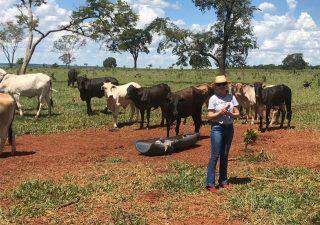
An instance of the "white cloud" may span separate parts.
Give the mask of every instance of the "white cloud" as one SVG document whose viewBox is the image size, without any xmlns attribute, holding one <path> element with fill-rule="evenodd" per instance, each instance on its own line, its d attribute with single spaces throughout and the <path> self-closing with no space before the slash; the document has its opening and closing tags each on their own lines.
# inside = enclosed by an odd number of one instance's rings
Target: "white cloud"
<svg viewBox="0 0 320 225">
<path fill-rule="evenodd" d="M 264 3 L 261 3 L 258 7 L 260 10 L 264 12 L 265 11 L 271 10 L 271 11 L 276 9 L 276 8 L 272 3 L 266 2 L 262 2 Z"/>
<path fill-rule="evenodd" d="M 259 64 L 270 63 L 281 64 L 281 62 L 286 55 L 299 52 L 304 54 L 305 58 L 312 64 L 319 64 L 318 54 L 320 50 L 320 29 L 310 15 L 306 12 L 301 12 L 298 18 L 293 18 L 292 13 L 287 13 L 284 15 L 277 15 L 265 14 L 262 20 L 253 22 L 254 26 L 254 31 L 259 41 L 260 49 L 252 51 L 251 52 L 248 60 L 250 64 Z"/>
<path fill-rule="evenodd" d="M 296 0 L 287 0 L 287 3 L 290 10 L 294 10 L 297 6 L 297 4 L 298 4 Z"/>
<path fill-rule="evenodd" d="M 173 21 L 174 24 L 178 26 L 182 26 L 186 25 L 185 21 L 181 19 L 180 19 Z"/>
<path fill-rule="evenodd" d="M 139 27 L 143 27 L 153 21 L 155 18 L 160 17 L 165 17 L 165 9 L 169 8 L 173 9 L 177 9 L 176 10 L 180 8 L 180 6 L 178 2 L 174 3 L 170 3 L 169 1 L 163 0 L 125 0 L 133 9 L 139 16 L 138 28 Z"/>
</svg>

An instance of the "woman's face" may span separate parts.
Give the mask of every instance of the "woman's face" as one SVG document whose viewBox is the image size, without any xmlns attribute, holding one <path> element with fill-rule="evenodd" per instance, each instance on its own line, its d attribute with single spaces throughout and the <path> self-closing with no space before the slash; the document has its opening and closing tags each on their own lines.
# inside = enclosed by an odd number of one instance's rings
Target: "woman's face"
<svg viewBox="0 0 320 225">
<path fill-rule="evenodd" d="M 215 84 L 215 90 L 218 94 L 223 95 L 227 94 L 228 90 L 228 86 L 227 83 L 217 83 L 219 84 Z"/>
</svg>

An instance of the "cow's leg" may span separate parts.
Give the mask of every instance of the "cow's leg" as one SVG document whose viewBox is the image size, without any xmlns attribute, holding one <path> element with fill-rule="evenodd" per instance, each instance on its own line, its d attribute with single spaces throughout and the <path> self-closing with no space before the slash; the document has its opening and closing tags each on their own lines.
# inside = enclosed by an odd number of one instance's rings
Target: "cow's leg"
<svg viewBox="0 0 320 225">
<path fill-rule="evenodd" d="M 41 109 L 43 105 L 43 104 L 44 103 L 40 102 L 38 111 L 37 112 L 35 116 L 35 120 L 36 119 L 39 117 Z"/>
<path fill-rule="evenodd" d="M 135 108 L 134 104 L 131 103 L 130 106 L 130 113 L 129 122 L 132 122 L 133 121 L 133 117 L 135 112 Z"/>
<path fill-rule="evenodd" d="M 0 141 L 0 153 L 2 153 L 4 149 L 6 141 L 6 137 L 2 137 Z"/>
<path fill-rule="evenodd" d="M 181 117 L 178 117 L 176 121 L 176 126 L 175 131 L 177 136 L 179 134 L 179 130 L 181 122 Z"/>
<path fill-rule="evenodd" d="M 91 102 L 91 98 L 87 98 L 89 99 L 86 99 L 87 109 L 87 114 L 90 115 L 92 114 Z"/>
<path fill-rule="evenodd" d="M 48 107 L 48 115 L 51 116 L 52 112 L 52 100 L 50 98 L 49 94 L 47 95 L 45 101 L 46 99 L 46 103 Z"/>
<path fill-rule="evenodd" d="M 147 128 L 149 128 L 150 120 L 150 116 L 151 108 L 148 108 L 147 111 Z"/>
<path fill-rule="evenodd" d="M 143 127 L 144 120 L 144 116 L 145 110 L 144 109 L 140 109 L 141 119 L 140 125 L 140 129 L 144 128 Z"/>
<path fill-rule="evenodd" d="M 161 107 L 161 111 L 162 117 L 161 121 L 160 126 L 164 126 L 164 109 L 165 108 Z"/>
<path fill-rule="evenodd" d="M 16 144 L 15 137 L 12 127 L 12 122 L 9 127 L 8 134 L 9 143 L 10 143 L 12 151 L 11 149 L 11 152 L 13 154 L 15 154 L 16 150 Z"/>
<path fill-rule="evenodd" d="M 246 107 L 245 109 L 246 113 L 245 118 L 245 123 L 249 123 L 248 122 L 250 115 L 250 108 Z"/>
<path fill-rule="evenodd" d="M 140 117 L 140 113 L 138 108 L 136 107 L 135 107 L 136 121 L 138 122 Z"/>
<path fill-rule="evenodd" d="M 284 121 L 285 119 L 286 111 L 284 107 L 280 106 L 279 110 L 281 111 L 281 118 L 280 129 L 283 128 Z"/>
<path fill-rule="evenodd" d="M 114 110 L 113 111 L 113 118 L 114 122 L 113 127 L 116 128 L 117 128 L 117 122 L 119 111 L 119 106 L 115 106 Z"/>
<path fill-rule="evenodd" d="M 18 106 L 20 116 L 23 116 L 22 106 L 20 102 L 20 96 L 17 94 L 13 95 L 13 96 L 16 102 L 17 108 Z"/>
<path fill-rule="evenodd" d="M 201 114 L 201 110 L 199 110 L 196 114 L 192 115 L 192 116 L 194 123 L 195 129 L 195 133 L 199 133 L 201 127 L 202 121 Z"/>
<path fill-rule="evenodd" d="M 263 125 L 263 108 L 264 107 L 260 106 L 258 107 L 257 108 L 257 113 L 259 120 L 259 131 L 262 131 Z"/>
<path fill-rule="evenodd" d="M 37 105 L 36 109 L 39 110 L 40 102 L 39 96 L 37 96 Z"/>
<path fill-rule="evenodd" d="M 270 114 L 271 108 L 272 107 L 268 106 L 266 108 L 266 130 L 270 129 L 269 128 L 270 122 Z"/>
<path fill-rule="evenodd" d="M 251 118 L 251 125 L 254 125 L 255 118 L 253 117 L 255 117 L 254 113 L 255 115 L 255 110 L 253 106 L 250 106 L 250 110 L 251 116 L 250 114 Z"/>
<path fill-rule="evenodd" d="M 166 119 L 167 133 L 167 137 L 169 137 L 170 133 L 171 124 L 171 120 L 167 118 Z"/>
</svg>

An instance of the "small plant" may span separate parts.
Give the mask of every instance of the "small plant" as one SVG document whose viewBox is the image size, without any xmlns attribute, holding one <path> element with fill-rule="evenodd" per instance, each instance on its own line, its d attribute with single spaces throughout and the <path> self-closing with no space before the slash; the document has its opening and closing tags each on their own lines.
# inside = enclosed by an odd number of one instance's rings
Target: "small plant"
<svg viewBox="0 0 320 225">
<path fill-rule="evenodd" d="M 249 148 L 248 147 L 248 145 L 252 145 L 252 144 L 256 143 L 256 141 L 258 138 L 258 132 L 256 130 L 252 129 L 246 129 L 248 130 L 244 133 L 244 137 L 245 149 Z"/>
</svg>

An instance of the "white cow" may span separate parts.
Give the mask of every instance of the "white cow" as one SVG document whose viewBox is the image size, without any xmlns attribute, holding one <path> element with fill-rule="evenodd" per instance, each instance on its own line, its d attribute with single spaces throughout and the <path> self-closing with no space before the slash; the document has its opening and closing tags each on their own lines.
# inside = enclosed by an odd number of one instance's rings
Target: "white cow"
<svg viewBox="0 0 320 225">
<path fill-rule="evenodd" d="M 3 92 L 11 94 L 15 100 L 21 116 L 23 115 L 22 108 L 20 101 L 20 96 L 25 96 L 30 98 L 33 97 L 38 97 L 38 110 L 36 114 L 35 118 L 38 118 L 42 107 L 45 102 L 48 106 L 49 112 L 49 117 L 51 114 L 52 101 L 51 98 L 51 80 L 50 76 L 40 73 L 36 74 L 30 74 L 20 75 L 8 74 L 5 76 L 0 84 L 0 88 Z"/>
<path fill-rule="evenodd" d="M 119 110 L 119 109 L 121 105 L 124 109 L 129 105 L 130 105 L 131 111 L 130 118 L 130 122 L 132 122 L 134 113 L 135 111 L 138 121 L 139 114 L 139 110 L 137 109 L 132 101 L 126 97 L 127 93 L 127 88 L 131 85 L 132 85 L 137 88 L 141 88 L 141 86 L 135 82 L 131 82 L 127 84 L 117 86 L 109 82 L 106 82 L 102 87 L 105 93 L 105 95 L 107 99 L 107 107 L 112 111 L 114 122 L 113 127 L 115 128 L 119 127 L 117 125 Z"/>
<path fill-rule="evenodd" d="M 12 124 L 14 117 L 15 109 L 16 105 L 14 100 L 10 95 L 2 93 L 0 93 L 0 152 L 1 154 L 4 149 L 4 148 L 7 138 L 9 139 L 9 143 L 11 144 L 12 148 L 12 154 L 14 154 L 16 150 L 16 147 L 14 135 L 12 129 Z"/>
</svg>

